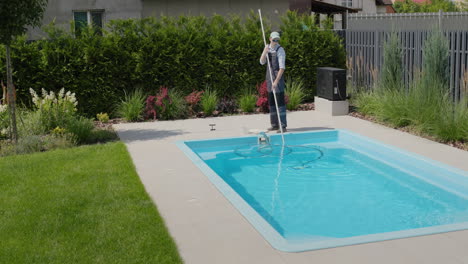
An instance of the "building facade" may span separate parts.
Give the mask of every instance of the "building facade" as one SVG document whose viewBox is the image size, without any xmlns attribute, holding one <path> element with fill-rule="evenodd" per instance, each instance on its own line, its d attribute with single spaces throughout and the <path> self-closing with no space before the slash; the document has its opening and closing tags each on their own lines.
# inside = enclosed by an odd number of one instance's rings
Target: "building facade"
<svg viewBox="0 0 468 264">
<path fill-rule="evenodd" d="M 45 11 L 42 25 L 47 25 L 54 21 L 56 26 L 66 29 L 70 29 L 71 25 L 71 21 L 75 21 L 75 26 L 93 25 L 101 27 L 111 20 L 116 19 L 141 18 L 152 16 L 169 15 L 167 16 L 190 15 L 211 15 L 215 13 L 220 15 L 237 14 L 247 15 L 252 11 L 256 12 L 257 9 L 262 9 L 263 14 L 271 19 L 272 23 L 278 25 L 279 23 L 279 16 L 289 9 L 298 9 L 304 12 L 310 12 L 310 6 L 319 1 L 311 0 L 271 0 L 267 1 L 263 0 L 49 0 L 48 5 Z M 383 2 L 388 0 L 320 0 L 326 3 L 351 8 L 359 12 L 370 13 L 383 13 L 388 12 Z M 40 28 L 33 28 L 28 31 L 28 37 L 31 39 L 37 39 L 45 35 Z M 300 8 L 300 6 L 309 8 Z"/>
</svg>

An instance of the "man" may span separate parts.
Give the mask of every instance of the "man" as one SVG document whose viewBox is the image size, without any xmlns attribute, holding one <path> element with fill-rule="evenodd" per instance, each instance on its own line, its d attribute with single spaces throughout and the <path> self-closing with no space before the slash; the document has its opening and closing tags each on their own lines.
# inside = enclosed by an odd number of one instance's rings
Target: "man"
<svg viewBox="0 0 468 264">
<path fill-rule="evenodd" d="M 270 70 L 267 66 L 266 77 L 270 115 L 270 120 L 271 126 L 268 130 L 275 130 L 280 131 L 280 126 L 281 125 L 285 133 L 287 125 L 286 116 L 285 93 L 284 95 L 285 84 L 283 74 L 285 70 L 285 62 L 286 56 L 284 48 L 279 45 L 280 35 L 277 31 L 270 34 L 270 44 L 265 47 L 260 59 L 260 64 L 263 65 L 267 62 L 267 56 L 269 56 L 270 65 L 273 78 L 273 84 L 270 77 Z M 279 109 L 276 108 L 273 92 L 275 93 Z M 278 123 L 277 110 L 279 110 L 279 112 L 281 124 Z"/>
</svg>

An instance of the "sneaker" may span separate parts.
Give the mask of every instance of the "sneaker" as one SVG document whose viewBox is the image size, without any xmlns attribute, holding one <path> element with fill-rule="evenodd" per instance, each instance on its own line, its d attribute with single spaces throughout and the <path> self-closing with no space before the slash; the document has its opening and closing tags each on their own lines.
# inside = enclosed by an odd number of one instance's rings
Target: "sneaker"
<svg viewBox="0 0 468 264">
<path fill-rule="evenodd" d="M 287 129 L 285 127 L 282 129 L 283 133 L 287 132 Z M 278 128 L 277 132 L 280 133 L 281 133 L 281 130 Z"/>
<path fill-rule="evenodd" d="M 270 131 L 275 131 L 279 129 L 279 127 L 271 127 L 266 130 Z"/>
</svg>

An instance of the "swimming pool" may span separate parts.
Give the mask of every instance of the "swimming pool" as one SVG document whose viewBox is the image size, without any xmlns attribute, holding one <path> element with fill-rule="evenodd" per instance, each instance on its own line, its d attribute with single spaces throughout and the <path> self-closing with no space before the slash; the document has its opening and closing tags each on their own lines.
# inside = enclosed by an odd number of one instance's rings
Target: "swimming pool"
<svg viewBox="0 0 468 264">
<path fill-rule="evenodd" d="M 295 252 L 444 232 L 468 229 L 468 176 L 465 172 L 344 130 L 330 130 L 313 132 L 285 134 L 286 147 L 282 147 L 280 135 L 270 136 L 272 148 L 258 148 L 257 136 L 220 139 L 184 141 L 176 143 L 210 180 L 274 248 L 284 251 Z"/>
</svg>

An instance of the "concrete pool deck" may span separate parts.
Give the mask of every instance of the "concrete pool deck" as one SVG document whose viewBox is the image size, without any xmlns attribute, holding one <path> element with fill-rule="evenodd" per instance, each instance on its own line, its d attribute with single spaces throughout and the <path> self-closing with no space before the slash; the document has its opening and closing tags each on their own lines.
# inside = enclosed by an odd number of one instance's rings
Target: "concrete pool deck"
<svg viewBox="0 0 468 264">
<path fill-rule="evenodd" d="M 176 141 L 185 140 L 243 136 L 248 134 L 249 129 L 262 129 L 268 127 L 269 115 L 253 115 L 139 123 L 114 125 L 121 139 L 126 144 L 142 182 L 146 190 L 155 203 L 179 249 L 180 254 L 186 263 L 221 263 L 225 264 L 230 263 L 360 263 L 459 263 L 468 264 L 468 230 L 364 244 L 296 253 L 288 253 L 275 250 L 268 243 L 230 203 L 175 144 Z M 468 152 L 366 121 L 349 116 L 325 116 L 313 111 L 288 113 L 288 132 L 310 131 L 321 129 L 345 129 L 382 142 L 429 158 L 463 170 L 468 171 Z M 216 124 L 216 130 L 211 132 L 209 124 Z"/>
</svg>

